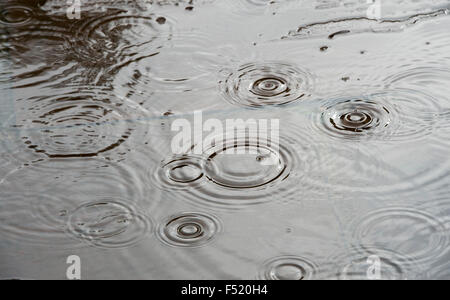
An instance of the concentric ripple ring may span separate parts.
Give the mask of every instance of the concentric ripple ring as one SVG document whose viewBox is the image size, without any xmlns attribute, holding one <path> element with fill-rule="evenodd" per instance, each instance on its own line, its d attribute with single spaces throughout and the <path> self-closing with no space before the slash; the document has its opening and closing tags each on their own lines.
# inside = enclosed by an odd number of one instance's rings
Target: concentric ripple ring
<svg viewBox="0 0 450 300">
<path fill-rule="evenodd" d="M 204 246 L 212 241 L 216 238 L 216 235 L 220 233 L 222 229 L 222 224 L 216 216 L 202 213 L 183 213 L 178 215 L 170 217 L 161 224 L 158 231 L 160 240 L 169 246 L 187 248 L 196 248 Z"/>
<path fill-rule="evenodd" d="M 225 99 L 231 103 L 243 106 L 256 108 L 268 106 L 276 106 L 283 105 L 298 101 L 309 96 L 313 89 L 313 77 L 308 71 L 300 69 L 290 64 L 275 62 L 268 62 L 264 63 L 256 63 L 244 65 L 232 72 L 224 79 L 220 81 L 220 90 Z"/>
</svg>

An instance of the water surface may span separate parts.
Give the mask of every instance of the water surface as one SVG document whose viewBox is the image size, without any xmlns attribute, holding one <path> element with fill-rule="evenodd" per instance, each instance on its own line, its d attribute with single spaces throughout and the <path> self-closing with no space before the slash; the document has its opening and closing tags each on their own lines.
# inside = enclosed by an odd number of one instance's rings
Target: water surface
<svg viewBox="0 0 450 300">
<path fill-rule="evenodd" d="M 7 0 L 0 3 L 0 279 L 66 279 L 67 256 L 78 255 L 82 261 L 82 279 L 366 279 L 371 257 L 378 257 L 381 267 L 381 279 L 450 279 L 450 182 L 450 34 L 449 1 L 382 1 L 379 20 L 367 14 L 370 5 L 364 0 L 196 0 L 82 1 L 80 19 L 68 19 L 66 0 L 32 1 Z M 194 111 L 202 111 L 204 119 L 280 120 L 280 149 L 251 142 L 226 141 L 207 150 L 207 155 L 176 155 L 171 152 L 172 124 L 180 118 L 194 120 Z M 254 154 L 229 155 L 226 149 L 254 149 Z"/>
</svg>

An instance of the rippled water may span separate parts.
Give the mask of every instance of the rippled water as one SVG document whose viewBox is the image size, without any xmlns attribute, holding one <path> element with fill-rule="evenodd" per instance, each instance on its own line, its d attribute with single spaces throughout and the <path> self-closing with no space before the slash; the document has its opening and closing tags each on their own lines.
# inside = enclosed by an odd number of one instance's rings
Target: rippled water
<svg viewBox="0 0 450 300">
<path fill-rule="evenodd" d="M 333 279 L 367 279 L 372 264 L 379 262 L 381 279 L 450 279 L 450 69 L 449 0 L 381 1 L 381 19 L 366 14 L 371 4 L 364 0 L 196 0 L 82 1 L 80 18 L 68 19 L 66 1 L 34 1 L 0 0 L 0 278 L 66 279 L 67 256 L 78 255 L 82 261 L 82 279 L 259 279 L 282 280 Z M 203 119 L 279 120 L 279 145 L 252 140 L 226 138 L 196 154 L 174 154 L 171 147 L 175 134 L 170 127 L 181 118 L 194 122 L 195 111 L 203 111 Z"/>
</svg>

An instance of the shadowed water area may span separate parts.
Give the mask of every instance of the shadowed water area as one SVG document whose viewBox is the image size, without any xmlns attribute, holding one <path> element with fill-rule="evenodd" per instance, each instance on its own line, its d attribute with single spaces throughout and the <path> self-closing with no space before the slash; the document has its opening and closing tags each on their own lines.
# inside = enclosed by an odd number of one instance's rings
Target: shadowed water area
<svg viewBox="0 0 450 300">
<path fill-rule="evenodd" d="M 381 1 L 381 15 L 374 19 L 366 0 L 194 0 L 82 1 L 79 18 L 68 18 L 69 3 L 60 0 L 38 1 L 0 0 L 0 279 L 66 279 L 67 256 L 78 255 L 82 262 L 82 279 L 258 279 L 283 280 L 332 279 L 366 279 L 374 258 L 379 260 L 381 279 L 450 279 L 450 21 L 448 0 L 407 0 Z M 210 119 L 279 120 L 279 147 L 250 140 L 226 139 L 195 154 L 174 154 L 172 144 L 177 132 L 170 129 L 178 119 L 195 122 L 195 111 L 203 112 L 203 122 Z M 251 150 L 231 154 L 229 150 Z"/>
</svg>

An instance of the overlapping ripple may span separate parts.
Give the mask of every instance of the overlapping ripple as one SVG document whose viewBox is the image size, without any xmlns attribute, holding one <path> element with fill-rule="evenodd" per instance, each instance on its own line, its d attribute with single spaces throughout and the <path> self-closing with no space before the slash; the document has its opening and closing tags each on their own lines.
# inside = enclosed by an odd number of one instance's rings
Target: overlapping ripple
<svg viewBox="0 0 450 300">
<path fill-rule="evenodd" d="M 426 277 L 422 266 L 413 259 L 400 253 L 389 250 L 381 249 L 370 246 L 366 246 L 367 253 L 358 248 L 351 248 L 349 251 L 337 254 L 324 263 L 323 270 L 319 276 L 320 279 L 333 280 L 414 280 Z"/>
<path fill-rule="evenodd" d="M 0 72 L 0 82 L 15 88 L 29 87 L 34 86 L 55 85 L 67 79 L 68 71 L 74 66 L 68 65 L 65 59 L 65 54 L 61 47 L 65 37 L 69 32 L 68 21 L 56 18 L 52 18 L 46 15 L 38 6 L 33 3 L 28 3 L 21 1 L 9 1 L 0 5 L 0 62 L 5 63 L 9 66 Z M 71 77 L 76 77 L 74 73 Z"/>
<path fill-rule="evenodd" d="M 217 84 L 215 78 L 218 72 L 227 61 L 220 46 L 212 48 L 210 44 L 211 37 L 198 30 L 188 28 L 173 33 L 170 38 L 170 47 L 166 47 L 156 56 L 147 57 L 131 62 L 117 72 L 112 83 L 115 93 L 141 104 L 148 109 L 162 114 L 170 109 L 175 111 L 191 113 L 195 108 L 205 110 L 215 105 L 215 101 L 209 100 L 212 96 L 211 92 L 215 92 Z M 183 97 L 184 101 L 172 101 Z M 190 107 L 186 107 L 185 102 L 190 102 Z"/>
<path fill-rule="evenodd" d="M 80 246 L 74 240 L 68 237 L 65 231 L 65 222 L 67 218 L 68 209 L 71 205 L 70 199 L 37 193 L 24 192 L 20 193 L 9 193 L 3 189 L 1 201 L 2 203 L 2 209 L 0 213 L 0 219 L 2 226 L 0 236 L 7 241 L 23 244 L 34 247 L 38 246 L 55 248 L 60 249 L 74 249 Z"/>
<path fill-rule="evenodd" d="M 229 140 L 223 139 L 213 146 L 204 150 L 204 154 L 199 157 L 187 155 L 180 159 L 170 160 L 169 164 L 164 162 L 155 172 L 155 176 L 159 177 L 155 182 L 163 182 L 162 187 L 159 183 L 157 187 L 166 189 L 172 187 L 182 191 L 178 196 L 184 199 L 205 205 L 233 209 L 263 203 L 271 200 L 273 194 L 280 193 L 288 195 L 292 192 L 296 176 L 305 176 L 306 173 L 298 174 L 293 172 L 301 161 L 295 150 L 290 147 L 289 143 L 281 143 L 279 148 L 266 142 L 248 139 Z"/>
<path fill-rule="evenodd" d="M 109 272 L 114 279 L 132 273 L 135 277 L 241 278 L 242 274 L 272 280 L 341 279 L 366 279 L 374 257 L 380 259 L 382 279 L 448 278 L 449 207 L 447 178 L 450 174 L 449 143 L 450 118 L 447 14 L 449 1 L 412 0 L 383 3 L 383 18 L 376 20 L 365 16 L 370 3 L 363 1 L 287 1 L 251 0 L 227 1 L 203 0 L 82 1 L 82 19 L 69 21 L 66 16 L 67 3 L 58 1 L 36 1 L 13 0 L 0 3 L 0 89 L 5 100 L 0 105 L 0 194 L 1 252 L 14 256 L 17 244 L 43 263 L 17 266 L 4 262 L 0 277 L 13 278 L 8 268 L 34 271 L 47 262 L 38 250 L 76 250 L 81 248 L 132 249 L 107 252 L 108 271 L 121 269 L 125 272 Z M 253 117 L 281 119 L 279 146 L 265 140 L 225 138 L 203 149 L 203 154 L 170 155 L 170 121 L 196 110 L 227 107 L 232 106 L 229 111 L 208 111 L 212 115 L 239 117 L 243 110 Z M 97 271 L 106 269 L 93 249 L 83 249 L 87 259 L 98 261 Z M 337 208 L 352 211 L 347 224 Z M 335 250 L 337 254 L 324 261 L 321 257 Z M 151 219 L 161 217 L 162 222 L 156 225 Z"/>
<path fill-rule="evenodd" d="M 117 237 L 101 239 L 97 236 L 92 237 L 91 242 L 97 246 L 106 248 L 123 247 L 127 246 L 141 236 L 138 232 L 144 233 L 151 230 L 151 220 L 145 218 L 141 209 L 138 213 L 134 207 L 143 199 L 144 188 L 140 177 L 126 166 L 98 159 L 86 159 L 82 161 L 78 159 L 54 159 L 47 161 L 41 161 L 28 166 L 24 166 L 13 171 L 0 181 L 0 189 L 4 195 L 2 199 L 2 204 L 5 209 L 1 211 L 0 218 L 4 226 L 2 232 L 3 236 L 12 241 L 27 245 L 44 247 L 50 245 L 54 248 L 72 249 L 85 246 L 89 238 L 89 231 L 78 240 L 67 234 L 69 226 L 75 226 L 74 231 L 81 235 L 94 223 L 85 222 L 87 227 L 76 227 L 76 223 L 69 225 L 69 217 L 74 214 L 73 220 L 85 218 L 83 207 L 86 197 L 97 199 L 106 199 L 101 203 L 108 203 L 119 197 L 125 208 L 122 210 L 131 214 L 131 226 L 135 226 L 136 221 L 138 228 L 131 227 L 125 234 Z M 99 212 L 103 210 L 104 216 L 108 215 L 108 205 L 103 206 L 99 204 Z M 110 224 L 106 222 L 104 230 L 99 225 L 98 230 L 107 232 Z M 89 220 L 101 224 L 101 219 Z M 87 212 L 92 211 L 88 205 Z"/>
<path fill-rule="evenodd" d="M 98 71 L 91 76 L 96 84 L 104 84 L 110 80 L 110 76 L 117 73 L 121 68 L 129 64 L 158 54 L 171 38 L 171 25 L 170 20 L 163 16 L 149 15 L 131 15 L 121 10 L 117 10 L 109 13 L 104 13 L 100 16 L 96 15 L 88 18 L 83 19 L 73 25 L 73 33 L 66 38 L 66 48 L 69 58 L 88 68 L 98 69 Z M 88 69 L 89 72 L 93 71 Z"/>
<path fill-rule="evenodd" d="M 436 217 L 428 213 L 409 208 L 397 207 L 388 207 L 360 217 L 356 222 L 352 224 L 353 232 L 352 236 L 356 247 L 364 249 L 370 253 L 370 249 L 366 249 L 366 245 L 373 245 L 380 249 L 389 249 L 403 254 L 414 259 L 417 263 L 437 260 L 445 251 L 448 246 L 448 240 L 447 229 L 444 223 Z"/>
<path fill-rule="evenodd" d="M 47 195 L 52 198 L 58 198 L 59 193 L 69 193 L 71 198 L 76 203 L 82 202 L 85 196 L 89 195 L 93 197 L 119 197 L 136 203 L 143 199 L 144 195 L 144 175 L 139 172 L 135 172 L 131 166 L 97 158 L 87 158 L 82 160 L 75 158 L 61 159 L 44 160 L 28 165 L 23 165 L 9 172 L 0 181 L 0 187 L 2 191 L 9 193 L 25 190 L 40 195 Z M 48 205 L 44 202 L 39 202 L 43 205 Z M 39 181 L 35 180 L 39 177 Z"/>
<path fill-rule="evenodd" d="M 88 91 L 83 93 L 69 93 L 52 97 L 38 96 L 27 100 L 17 114 L 16 129 L 20 131 L 21 140 L 24 148 L 51 159 L 99 157 L 98 156 L 108 157 L 111 152 L 117 152 L 115 158 L 119 160 L 131 150 L 124 145 L 135 132 L 139 135 L 146 131 L 140 124 L 146 116 L 146 111 L 136 104 L 126 99 L 116 98 L 107 92 L 98 91 L 94 92 Z M 26 162 L 26 157 L 19 157 L 24 154 L 22 150 L 18 157 Z"/>
</svg>

